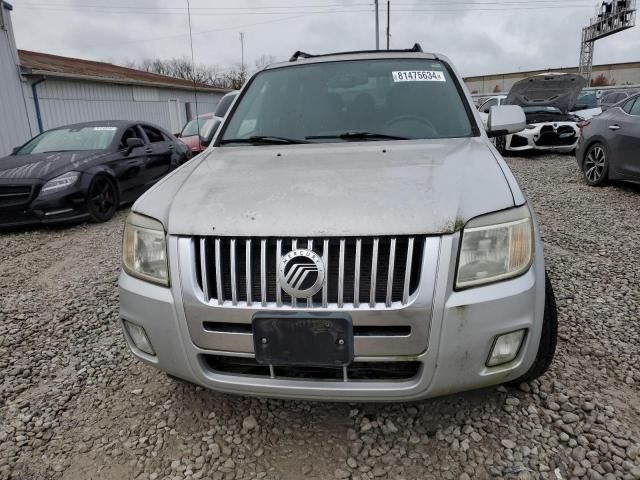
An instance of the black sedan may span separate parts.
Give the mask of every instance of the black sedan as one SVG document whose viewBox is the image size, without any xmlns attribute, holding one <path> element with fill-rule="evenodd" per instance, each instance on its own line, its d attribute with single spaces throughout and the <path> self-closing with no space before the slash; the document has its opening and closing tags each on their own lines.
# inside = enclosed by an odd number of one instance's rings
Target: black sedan
<svg viewBox="0 0 640 480">
<path fill-rule="evenodd" d="M 117 121 L 102 121 L 71 125 L 49 130 L 35 137 L 21 147 L 17 147 L 10 156 L 0 159 L 0 227 L 15 227 L 20 225 L 57 223 L 89 219 L 98 222 L 108 221 L 120 205 L 132 202 L 162 177 L 188 160 L 192 154 L 185 145 L 163 129 L 145 122 Z"/>
<path fill-rule="evenodd" d="M 625 180 L 635 182 L 640 182 L 640 93 L 604 111 L 605 112 L 581 124 L 581 136 L 576 151 L 577 161 L 585 180 L 589 185 L 596 186 L 603 185 L 609 180 Z"/>
</svg>

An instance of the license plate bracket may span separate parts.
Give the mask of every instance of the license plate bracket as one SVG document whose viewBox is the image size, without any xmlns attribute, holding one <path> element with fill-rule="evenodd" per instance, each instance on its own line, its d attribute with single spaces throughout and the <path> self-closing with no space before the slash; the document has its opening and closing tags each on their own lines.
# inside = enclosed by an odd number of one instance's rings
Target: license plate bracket
<svg viewBox="0 0 640 480">
<path fill-rule="evenodd" d="M 353 332 L 352 321 L 348 316 L 328 314 L 318 315 L 299 313 L 288 315 L 266 313 L 254 315 L 253 322 L 254 350 L 257 363 L 284 366 L 299 366 L 340 367 L 349 365 L 353 360 Z"/>
</svg>

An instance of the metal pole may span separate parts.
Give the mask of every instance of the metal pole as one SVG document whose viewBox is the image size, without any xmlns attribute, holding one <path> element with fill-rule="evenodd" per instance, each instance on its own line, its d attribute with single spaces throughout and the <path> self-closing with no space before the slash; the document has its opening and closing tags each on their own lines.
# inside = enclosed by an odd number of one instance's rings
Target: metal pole
<svg viewBox="0 0 640 480">
<path fill-rule="evenodd" d="M 241 68 L 244 73 L 244 33 L 242 32 L 240 32 L 241 52 Z"/>
<path fill-rule="evenodd" d="M 379 0 L 375 0 L 375 28 L 376 46 L 376 50 L 379 50 Z"/>
<path fill-rule="evenodd" d="M 387 0 L 387 21 L 386 38 L 387 42 L 386 43 L 387 50 L 391 49 L 390 48 L 390 0 Z"/>
</svg>

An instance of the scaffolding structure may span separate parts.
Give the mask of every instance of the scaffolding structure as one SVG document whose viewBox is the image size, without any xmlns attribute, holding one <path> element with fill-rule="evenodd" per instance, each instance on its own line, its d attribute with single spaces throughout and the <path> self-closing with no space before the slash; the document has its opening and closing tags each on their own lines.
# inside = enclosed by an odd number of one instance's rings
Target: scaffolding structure
<svg viewBox="0 0 640 480">
<path fill-rule="evenodd" d="M 636 14 L 636 0 L 611 0 L 604 1 L 597 7 L 595 15 L 591 17 L 589 25 L 582 29 L 582 33 L 579 68 L 579 72 L 587 81 L 587 85 L 590 85 L 592 71 L 594 47 L 595 41 L 616 33 L 623 31 L 635 26 Z"/>
</svg>

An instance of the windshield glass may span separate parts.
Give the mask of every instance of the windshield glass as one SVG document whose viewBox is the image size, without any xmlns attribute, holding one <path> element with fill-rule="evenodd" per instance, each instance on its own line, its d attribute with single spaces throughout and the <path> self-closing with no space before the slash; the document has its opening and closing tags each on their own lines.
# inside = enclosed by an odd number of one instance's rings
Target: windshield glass
<svg viewBox="0 0 640 480">
<path fill-rule="evenodd" d="M 296 66 L 263 71 L 256 76 L 241 99 L 223 135 L 222 143 L 233 145 L 234 140 L 262 138 L 320 142 L 334 142 L 388 139 L 392 137 L 407 139 L 427 139 L 465 137 L 473 134 L 470 118 L 454 81 L 443 64 L 436 60 L 380 59 L 376 60 L 330 62 Z"/>
<path fill-rule="evenodd" d="M 72 128 L 64 128 L 47 131 L 36 137 L 19 149 L 15 154 L 22 155 L 42 153 L 57 151 L 69 151 L 102 150 L 107 149 L 113 140 L 118 127 L 98 126 L 86 127 Z"/>
<path fill-rule="evenodd" d="M 207 128 L 207 125 L 211 125 L 211 118 L 200 118 L 198 119 L 194 119 L 188 122 L 183 129 L 181 133 L 181 137 L 199 136 L 204 136 L 204 133 Z M 198 124 L 200 128 L 198 133 Z"/>
<path fill-rule="evenodd" d="M 597 98 L 595 93 L 589 92 L 582 92 L 578 97 L 575 105 L 573 110 L 586 109 L 597 108 L 598 106 Z"/>
</svg>

